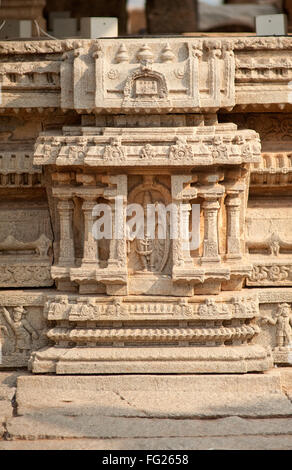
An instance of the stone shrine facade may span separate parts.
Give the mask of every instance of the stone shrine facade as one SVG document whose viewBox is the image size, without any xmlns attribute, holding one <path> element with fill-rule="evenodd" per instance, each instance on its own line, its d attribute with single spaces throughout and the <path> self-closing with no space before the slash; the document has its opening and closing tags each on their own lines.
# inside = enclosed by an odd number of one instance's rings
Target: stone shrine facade
<svg viewBox="0 0 292 470">
<path fill-rule="evenodd" d="M 292 62 L 292 38 L 190 38 L 122 39 L 10 42 L 0 42 L 1 111 L 0 144 L 0 335 L 2 349 L 1 368 L 26 367 L 36 373 L 79 374 L 102 373 L 239 373 L 269 370 L 274 364 L 290 365 L 292 333 Z M 155 237 L 150 240 L 146 231 L 140 239 L 129 239 L 126 229 L 128 204 L 139 204 L 145 208 L 148 203 L 178 208 L 175 222 L 166 214 L 165 238 L 156 236 L 160 221 L 155 224 Z M 97 240 L 94 236 L 94 227 L 98 218 L 94 208 L 98 203 L 109 209 L 112 235 L 122 226 L 122 237 Z M 182 222 L 191 231 L 193 204 L 198 208 L 199 242 L 195 247 L 181 236 L 171 238 L 171 229 Z M 117 217 L 117 199 L 121 207 Z"/>
</svg>

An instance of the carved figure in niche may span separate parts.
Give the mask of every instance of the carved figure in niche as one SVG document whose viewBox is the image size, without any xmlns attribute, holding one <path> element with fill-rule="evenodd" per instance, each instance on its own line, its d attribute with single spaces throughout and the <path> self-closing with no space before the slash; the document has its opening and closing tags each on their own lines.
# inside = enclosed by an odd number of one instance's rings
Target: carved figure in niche
<svg viewBox="0 0 292 470">
<path fill-rule="evenodd" d="M 143 197 L 144 219 L 144 238 L 137 238 L 134 240 L 135 246 L 135 251 L 138 256 L 140 262 L 141 270 L 145 272 L 152 272 L 157 271 L 158 265 L 165 256 L 165 250 L 169 245 L 168 230 L 166 230 L 166 239 L 158 239 L 159 220 L 155 226 L 155 239 L 152 238 L 147 231 L 147 206 L 153 203 L 150 191 L 145 191 Z"/>
<path fill-rule="evenodd" d="M 139 256 L 142 266 L 142 270 L 145 271 L 150 271 L 152 272 L 154 268 L 153 261 L 154 244 L 152 239 L 146 234 L 145 235 L 144 239 L 137 239 L 136 242 L 136 246 L 135 250 L 136 252 Z"/>
<path fill-rule="evenodd" d="M 37 332 L 30 324 L 27 319 L 23 318 L 23 316 L 26 312 L 23 307 L 15 307 L 11 316 L 10 312 L 3 306 L 2 311 L 4 317 L 11 329 L 14 335 L 15 339 L 15 353 L 23 353 L 27 354 L 31 348 L 31 339 L 38 339 L 39 336 Z"/>
<path fill-rule="evenodd" d="M 266 323 L 276 326 L 276 349 L 284 349 L 291 344 L 292 340 L 292 328 L 291 330 L 292 322 L 292 318 L 290 317 L 291 311 L 289 304 L 285 303 L 279 305 L 275 318 L 263 317 L 261 322 Z"/>
<path fill-rule="evenodd" d="M 171 261 L 169 257 L 170 246 L 171 242 L 170 237 L 170 224 L 171 218 L 175 218 L 172 208 L 170 194 L 168 189 L 165 185 L 155 182 L 154 176 L 150 175 L 144 175 L 143 182 L 134 187 L 131 191 L 128 199 L 130 208 L 135 203 L 135 207 L 128 212 L 127 227 L 128 253 L 128 265 L 129 273 L 135 273 L 139 272 L 148 274 L 152 272 L 159 273 L 170 273 L 171 267 Z"/>
</svg>

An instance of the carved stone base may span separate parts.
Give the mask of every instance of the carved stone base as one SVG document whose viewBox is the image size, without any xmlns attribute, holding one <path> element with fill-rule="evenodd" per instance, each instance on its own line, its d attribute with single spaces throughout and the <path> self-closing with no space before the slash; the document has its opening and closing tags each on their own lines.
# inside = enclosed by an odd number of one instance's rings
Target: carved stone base
<svg viewBox="0 0 292 470">
<path fill-rule="evenodd" d="M 256 345 L 248 346 L 247 345 L 215 348 L 205 347 L 128 347 L 99 347 L 51 348 L 33 353 L 29 366 L 33 373 L 80 374 L 111 373 L 241 373 L 267 370 L 273 365 L 272 358 L 268 356 L 263 347 Z"/>
<path fill-rule="evenodd" d="M 273 359 L 275 364 L 288 365 L 292 366 L 292 347 L 285 347 L 281 348 L 275 348 L 273 351 Z"/>
</svg>

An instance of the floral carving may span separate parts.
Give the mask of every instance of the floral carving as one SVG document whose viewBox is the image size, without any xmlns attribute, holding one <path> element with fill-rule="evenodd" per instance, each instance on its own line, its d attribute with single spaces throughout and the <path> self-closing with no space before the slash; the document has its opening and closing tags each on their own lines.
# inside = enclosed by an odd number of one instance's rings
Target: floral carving
<svg viewBox="0 0 292 470">
<path fill-rule="evenodd" d="M 192 146 L 187 144 L 186 139 L 182 137 L 177 137 L 176 142 L 176 144 L 171 146 L 170 149 L 170 158 L 175 160 L 180 161 L 187 159 L 191 159 L 194 157 L 192 149 Z"/>
<path fill-rule="evenodd" d="M 112 80 L 117 79 L 119 77 L 119 73 L 118 70 L 114 69 L 112 69 L 108 71 L 108 78 Z"/>
<path fill-rule="evenodd" d="M 291 271 L 291 267 L 283 265 L 274 265 L 270 266 L 254 266 L 253 271 L 249 279 L 254 282 L 258 282 L 262 283 L 268 281 L 276 282 L 280 282 L 288 279 L 289 275 Z"/>
<path fill-rule="evenodd" d="M 28 286 L 43 285 L 45 286 L 54 284 L 50 273 L 50 266 L 36 265 L 29 266 L 21 265 L 1 265 L 0 274 L 0 286 L 5 287 L 24 286 Z"/>
</svg>

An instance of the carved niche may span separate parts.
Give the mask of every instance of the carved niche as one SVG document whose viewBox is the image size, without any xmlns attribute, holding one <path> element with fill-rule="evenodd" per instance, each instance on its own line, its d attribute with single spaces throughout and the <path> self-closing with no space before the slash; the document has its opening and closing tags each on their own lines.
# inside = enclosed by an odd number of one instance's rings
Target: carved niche
<svg viewBox="0 0 292 470">
<path fill-rule="evenodd" d="M 147 207 L 151 205 L 156 208 L 160 205 L 167 206 L 170 200 L 170 195 L 168 189 L 162 184 L 155 182 L 154 177 L 150 176 L 145 176 L 142 184 L 138 184 L 129 194 L 129 204 L 133 203 L 140 204 L 144 210 L 144 219 L 141 227 L 137 228 L 140 236 L 133 240 L 129 236 L 128 247 L 129 257 L 128 261 L 129 269 L 129 273 L 133 274 L 138 273 L 150 274 L 151 273 L 161 274 L 170 272 L 169 261 L 170 247 L 171 245 L 169 223 L 169 213 L 164 220 L 156 213 L 155 216 L 154 232 L 152 238 L 148 231 L 147 220 Z M 161 235 L 165 233 L 165 238 Z"/>
<path fill-rule="evenodd" d="M 144 101 L 147 106 L 156 107 L 157 104 L 172 105 L 168 98 L 168 92 L 166 80 L 163 74 L 152 69 L 152 64 L 146 61 L 145 65 L 141 64 L 141 66 L 130 75 L 126 81 L 125 86 L 123 91 L 124 95 L 122 106 L 125 107 L 134 106 L 138 102 L 140 107 Z"/>
</svg>

